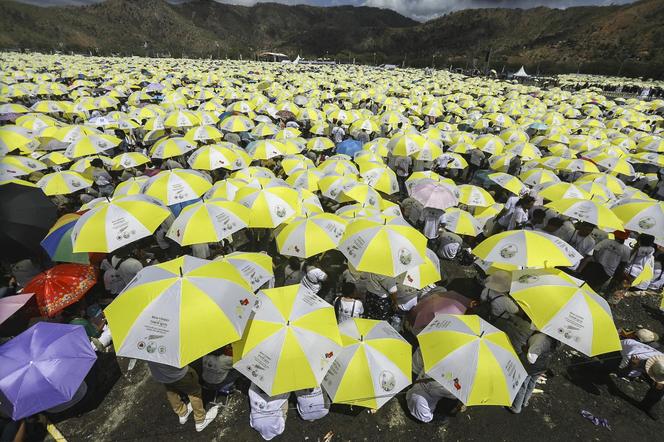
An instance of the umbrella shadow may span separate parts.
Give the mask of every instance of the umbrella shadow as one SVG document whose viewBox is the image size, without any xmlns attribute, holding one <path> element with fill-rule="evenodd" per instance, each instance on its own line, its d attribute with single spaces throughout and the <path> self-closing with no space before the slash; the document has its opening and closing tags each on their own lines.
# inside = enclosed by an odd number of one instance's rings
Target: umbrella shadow
<svg viewBox="0 0 664 442">
<path fill-rule="evenodd" d="M 81 401 L 70 408 L 58 413 L 47 413 L 50 420 L 54 423 L 58 423 L 73 417 L 80 416 L 98 408 L 122 375 L 115 353 L 97 353 L 97 360 L 84 380 L 88 386 L 88 391 L 85 396 Z"/>
</svg>

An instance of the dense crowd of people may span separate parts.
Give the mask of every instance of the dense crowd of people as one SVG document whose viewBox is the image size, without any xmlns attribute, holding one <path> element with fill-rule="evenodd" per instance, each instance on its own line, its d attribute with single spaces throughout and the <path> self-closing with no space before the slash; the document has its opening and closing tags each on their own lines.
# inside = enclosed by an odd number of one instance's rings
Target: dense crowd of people
<svg viewBox="0 0 664 442">
<path fill-rule="evenodd" d="M 236 252 L 260 253 L 271 257 L 270 275 L 255 291 L 298 284 L 333 306 L 339 324 L 359 317 L 386 322 L 412 345 L 412 385 L 404 391 L 411 416 L 421 422 L 443 422 L 467 408 L 456 392 L 431 377 L 416 338 L 427 325 L 418 322 L 418 309 L 435 297 L 460 296 L 466 315 L 477 315 L 506 335 L 526 374 L 508 410 L 520 414 L 565 344 L 534 324 L 530 310 L 512 295 L 514 277 L 524 266 L 503 265 L 477 257 L 476 246 L 506 232 L 532 232 L 559 240 L 578 258 L 569 266 L 558 266 L 564 277 L 575 278 L 611 304 L 629 291 L 645 296 L 661 296 L 664 285 L 662 211 L 664 196 L 664 127 L 655 112 L 658 106 L 637 102 L 621 106 L 593 92 L 565 93 L 485 79 L 472 79 L 444 72 L 401 71 L 373 73 L 360 67 L 312 67 L 164 60 L 69 59 L 15 54 L 2 61 L 1 130 L 6 151 L 0 171 L 1 186 L 38 186 L 55 203 L 58 218 L 89 211 L 128 195 L 149 194 L 149 185 L 165 173 L 192 170 L 210 184 L 193 199 L 159 202 L 171 212 L 152 232 L 105 253 L 86 253 L 84 263 L 93 267 L 98 282 L 72 303 L 46 315 L 26 305 L 0 326 L 5 343 L 39 321 L 81 325 L 96 353 L 116 352 L 105 311 L 145 269 L 187 255 L 206 260 L 220 259 Z M 190 206 L 221 197 L 232 202 L 245 187 L 259 189 L 286 188 L 298 191 L 300 219 L 326 212 L 348 222 L 362 218 L 386 225 L 410 226 L 426 238 L 426 258 L 439 276 L 419 285 L 409 272 L 393 275 L 358 270 L 340 249 L 333 248 L 311 256 L 285 252 L 278 238 L 288 221 L 275 228 L 252 227 L 240 229 L 218 241 L 182 245 L 174 231 Z M 270 396 L 235 367 L 237 347 L 227 344 L 182 367 L 147 360 L 153 381 L 163 385 L 166 399 L 183 426 L 193 413 L 196 431 L 203 431 L 216 417 L 225 396 L 246 393 L 251 411 L 249 424 L 267 441 L 281 434 L 285 428 L 290 392 Z M 602 382 L 612 373 L 624 378 L 642 378 L 652 386 L 638 404 L 654 420 L 664 389 L 664 360 L 659 335 L 647 329 L 619 330 L 621 349 L 598 355 L 572 374 Z M 555 203 L 572 198 L 594 202 L 606 209 L 626 201 L 651 202 L 651 225 L 615 228 L 591 221 L 587 213 L 561 210 Z M 0 300 L 21 295 L 36 277 L 63 262 L 46 251 L 4 256 Z M 333 402 L 324 385 L 293 392 L 299 416 L 307 422 L 325 418 Z M 36 418 L 12 420 L 11 409 L 0 405 L 3 440 L 25 440 Z M 95 390 L 90 374 L 67 402 L 42 411 L 49 417 L 76 408 Z M 195 166 L 197 151 L 214 146 L 223 147 L 231 160 L 208 168 Z M 68 191 L 49 192 L 51 180 L 72 168 L 73 161 L 80 167 Z M 81 139 L 88 140 L 98 152 L 87 156 L 75 157 L 73 146 Z M 263 140 L 276 141 L 275 152 L 262 156 Z M 138 164 L 120 162 L 129 153 L 146 159 Z M 234 119 L 247 124 L 239 129 L 226 123 Z M 431 203 L 440 193 L 448 204 Z M 324 185 L 326 178 L 337 178 L 340 184 Z M 176 144 L 172 150 L 159 144 L 171 140 Z M 15 157 L 30 159 L 35 171 Z M 385 188 L 373 169 L 390 184 Z M 59 137 L 65 130 L 75 135 Z"/>
</svg>

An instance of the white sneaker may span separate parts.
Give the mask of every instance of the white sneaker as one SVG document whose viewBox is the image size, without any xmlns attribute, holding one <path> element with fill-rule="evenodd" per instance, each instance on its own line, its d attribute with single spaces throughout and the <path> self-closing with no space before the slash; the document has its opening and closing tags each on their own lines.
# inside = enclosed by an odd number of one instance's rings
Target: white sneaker
<svg viewBox="0 0 664 442">
<path fill-rule="evenodd" d="M 196 426 L 196 431 L 199 432 L 203 431 L 216 417 L 218 414 L 218 406 L 214 406 L 208 410 L 205 417 L 204 421 L 199 423 L 197 422 L 195 426 Z"/>
<path fill-rule="evenodd" d="M 187 423 L 189 417 L 193 410 L 191 403 L 188 403 L 187 406 L 187 411 L 185 415 L 179 417 L 179 423 L 182 425 L 186 424 L 186 421 Z"/>
</svg>

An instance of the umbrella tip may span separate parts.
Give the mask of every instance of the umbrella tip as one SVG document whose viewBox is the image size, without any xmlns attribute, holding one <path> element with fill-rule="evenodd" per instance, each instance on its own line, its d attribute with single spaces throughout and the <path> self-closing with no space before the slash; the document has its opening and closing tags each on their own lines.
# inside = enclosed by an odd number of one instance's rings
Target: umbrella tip
<svg viewBox="0 0 664 442">
<path fill-rule="evenodd" d="M 183 276 L 183 272 L 182 267 L 179 267 L 179 272 L 181 279 Z"/>
<path fill-rule="evenodd" d="M 362 343 L 364 339 L 363 335 L 360 335 L 360 340 Z"/>
</svg>

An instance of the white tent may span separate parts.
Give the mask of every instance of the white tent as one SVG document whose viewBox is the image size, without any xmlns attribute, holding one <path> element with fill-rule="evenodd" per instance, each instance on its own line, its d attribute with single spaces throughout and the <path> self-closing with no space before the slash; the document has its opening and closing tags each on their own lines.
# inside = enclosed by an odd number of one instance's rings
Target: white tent
<svg viewBox="0 0 664 442">
<path fill-rule="evenodd" d="M 525 71 L 524 66 L 520 66 L 522 67 L 512 76 L 517 77 L 529 77 L 529 76 Z"/>
</svg>

